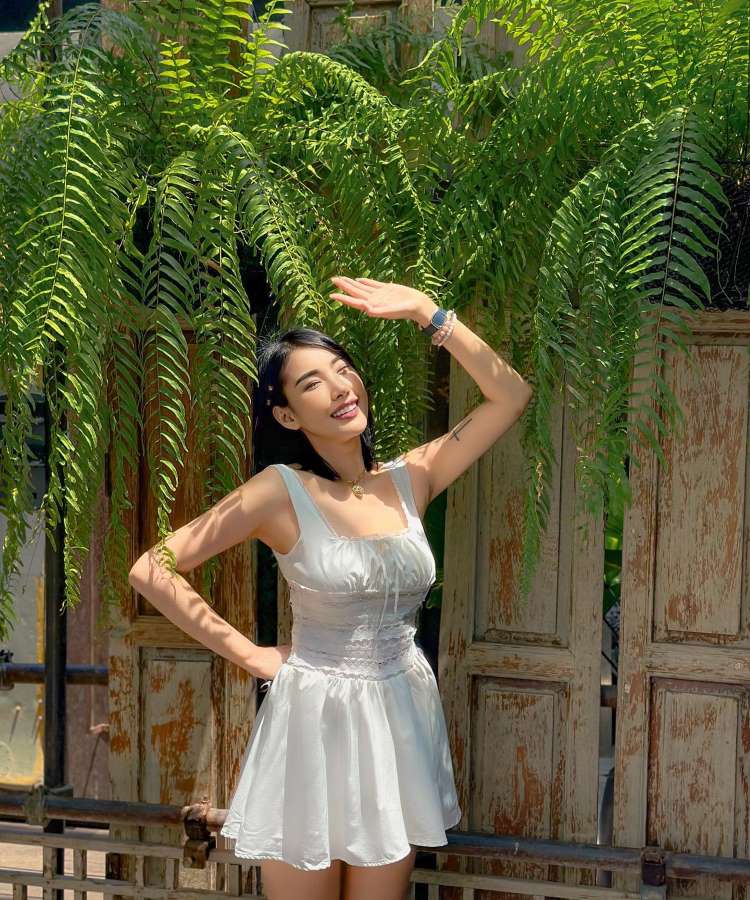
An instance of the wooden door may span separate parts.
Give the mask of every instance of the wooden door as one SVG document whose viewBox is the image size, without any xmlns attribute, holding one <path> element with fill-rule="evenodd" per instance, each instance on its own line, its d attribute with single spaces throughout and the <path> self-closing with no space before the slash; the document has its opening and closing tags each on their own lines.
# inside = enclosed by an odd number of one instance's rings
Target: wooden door
<svg viewBox="0 0 750 900">
<path fill-rule="evenodd" d="M 616 751 L 614 841 L 627 847 L 653 843 L 669 850 L 748 857 L 750 753 L 750 612 L 748 593 L 748 391 L 750 315 L 716 311 L 692 318 L 694 335 L 689 341 L 689 355 L 662 351 L 659 368 L 685 415 L 684 432 L 663 442 L 664 465 L 650 449 L 633 448 L 630 476 L 634 500 L 625 517 L 622 583 L 621 638 Z M 741 898 L 746 889 L 706 879 L 672 886 L 669 897 Z"/>
<path fill-rule="evenodd" d="M 590 842 L 596 840 L 600 663 L 603 571 L 602 524 L 590 521 L 587 540 L 576 528 L 582 522 L 574 520 L 575 485 L 574 474 L 575 449 L 569 415 L 561 400 L 555 408 L 553 431 L 558 462 L 554 478 L 549 525 L 543 539 L 540 564 L 526 607 L 519 603 L 517 587 L 525 480 L 519 421 L 475 464 L 449 488 L 445 543 L 445 581 L 441 617 L 439 677 L 463 817 L 457 829 L 490 834 L 509 834 Z M 556 878 L 550 867 L 487 862 L 446 856 L 444 869 L 539 879 Z M 472 379 L 452 360 L 450 399 L 451 427 L 481 399 Z M 515 897 L 521 895 L 478 891 L 477 898 Z"/>
<path fill-rule="evenodd" d="M 110 770 L 113 799 L 184 805 L 208 800 L 212 806 L 226 807 L 255 716 L 255 679 L 248 673 L 205 648 L 155 610 L 144 598 L 132 591 L 122 601 L 109 641 Z M 254 546 L 250 541 L 225 551 L 211 596 L 203 592 L 200 568 L 186 574 L 189 581 L 234 627 L 256 640 Z M 154 503 L 147 487 L 145 464 L 141 461 L 139 470 L 131 473 L 131 497 L 137 497 L 128 525 L 132 540 L 132 561 L 156 542 Z M 206 461 L 197 454 L 192 441 L 192 422 L 189 417 L 188 451 L 171 526 L 176 529 L 203 511 L 202 476 Z M 181 827 L 118 827 L 111 829 L 114 837 L 181 842 L 186 837 Z M 180 867 L 180 885 L 208 887 L 212 866 L 202 870 Z M 146 884 L 164 884 L 164 867 L 157 860 L 147 860 Z M 153 437 L 144 433 L 144 443 Z"/>
</svg>

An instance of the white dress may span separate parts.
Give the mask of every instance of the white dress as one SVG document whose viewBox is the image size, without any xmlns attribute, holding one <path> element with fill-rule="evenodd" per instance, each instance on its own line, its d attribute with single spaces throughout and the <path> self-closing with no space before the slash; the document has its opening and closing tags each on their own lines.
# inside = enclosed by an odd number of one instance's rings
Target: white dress
<svg viewBox="0 0 750 900">
<path fill-rule="evenodd" d="M 289 585 L 293 618 L 291 654 L 278 670 L 257 713 L 221 834 L 234 839 L 234 855 L 251 859 L 279 859 L 303 870 L 327 868 L 335 858 L 354 865 L 381 865 L 405 858 L 413 845 L 442 846 L 447 843 L 445 831 L 461 820 L 444 715 L 436 679 L 422 650 L 415 642 L 416 614 L 435 579 L 435 561 L 419 517 L 404 459 L 384 464 L 396 485 L 408 526 L 395 533 L 354 537 L 336 535 L 293 467 L 274 464 L 284 480 L 299 522 L 300 538 L 288 554 L 274 553 Z"/>
</svg>

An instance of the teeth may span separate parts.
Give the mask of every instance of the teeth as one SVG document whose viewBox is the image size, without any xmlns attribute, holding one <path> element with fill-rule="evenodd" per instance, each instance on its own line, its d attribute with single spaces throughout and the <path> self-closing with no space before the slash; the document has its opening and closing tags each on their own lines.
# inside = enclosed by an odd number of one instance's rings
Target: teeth
<svg viewBox="0 0 750 900">
<path fill-rule="evenodd" d="M 351 410 L 357 405 L 355 400 L 349 404 L 332 415 L 335 417 L 337 417 Z"/>
</svg>

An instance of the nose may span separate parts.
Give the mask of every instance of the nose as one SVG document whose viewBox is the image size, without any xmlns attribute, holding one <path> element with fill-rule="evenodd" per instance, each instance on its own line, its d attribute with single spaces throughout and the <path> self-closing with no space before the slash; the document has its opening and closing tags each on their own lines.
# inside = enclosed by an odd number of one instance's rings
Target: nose
<svg viewBox="0 0 750 900">
<path fill-rule="evenodd" d="M 339 380 L 338 385 L 334 388 L 333 393 L 335 398 L 338 398 L 347 394 L 352 386 L 345 376 L 341 376 Z"/>
</svg>

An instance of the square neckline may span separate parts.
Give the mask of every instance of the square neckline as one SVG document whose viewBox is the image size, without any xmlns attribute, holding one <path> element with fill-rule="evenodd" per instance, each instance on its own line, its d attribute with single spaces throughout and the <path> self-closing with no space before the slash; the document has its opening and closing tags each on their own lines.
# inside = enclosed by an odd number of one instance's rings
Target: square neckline
<svg viewBox="0 0 750 900">
<path fill-rule="evenodd" d="M 398 537 L 411 531 L 413 527 L 412 518 L 404 496 L 397 480 L 393 475 L 393 459 L 389 462 L 385 463 L 382 471 L 386 471 L 390 480 L 396 491 L 402 511 L 407 521 L 407 525 L 395 532 L 384 532 L 365 535 L 341 535 L 333 527 L 307 488 L 296 469 L 283 462 L 284 467 L 291 471 L 312 506 L 321 519 L 325 526 L 330 532 L 334 539 L 342 541 L 355 541 L 380 540 Z"/>
</svg>

